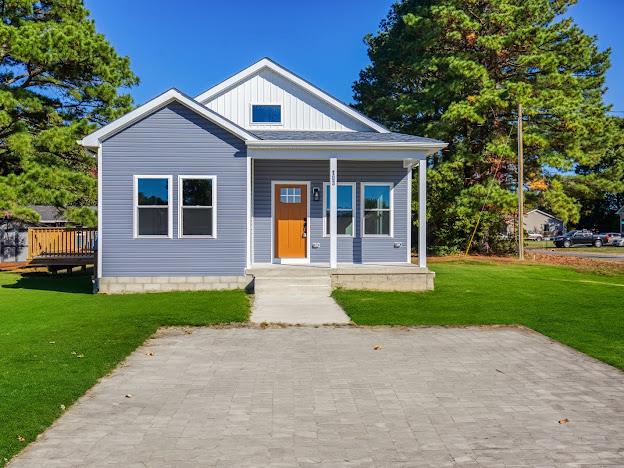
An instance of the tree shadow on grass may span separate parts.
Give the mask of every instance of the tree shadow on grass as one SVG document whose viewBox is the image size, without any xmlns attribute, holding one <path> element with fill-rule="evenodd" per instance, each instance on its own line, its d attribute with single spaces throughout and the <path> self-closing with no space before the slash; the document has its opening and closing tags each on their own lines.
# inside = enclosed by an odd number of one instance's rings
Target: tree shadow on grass
<svg viewBox="0 0 624 468">
<path fill-rule="evenodd" d="M 18 280 L 13 283 L 2 285 L 2 288 L 13 289 L 25 289 L 49 291 L 54 291 L 66 293 L 85 294 L 93 294 L 92 278 L 89 274 L 65 274 L 53 275 L 48 273 L 36 272 L 32 273 L 22 273 Z"/>
</svg>

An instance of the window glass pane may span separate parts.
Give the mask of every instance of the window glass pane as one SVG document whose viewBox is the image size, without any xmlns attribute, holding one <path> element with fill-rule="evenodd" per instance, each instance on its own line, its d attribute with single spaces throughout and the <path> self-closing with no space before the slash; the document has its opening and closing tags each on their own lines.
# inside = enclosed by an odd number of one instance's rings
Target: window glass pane
<svg viewBox="0 0 624 468">
<path fill-rule="evenodd" d="M 353 235 L 353 218 L 351 210 L 338 210 L 337 215 L 337 235 Z M 326 210 L 326 235 L 330 235 L 330 214 L 329 210 Z"/>
<path fill-rule="evenodd" d="M 289 187 L 291 188 L 280 188 L 280 203 L 301 203 L 302 201 L 301 188 Z"/>
<path fill-rule="evenodd" d="M 188 206 L 212 206 L 212 179 L 182 179 L 183 187 L 183 205 Z"/>
<path fill-rule="evenodd" d="M 252 123 L 281 123 L 281 105 L 252 105 Z"/>
<path fill-rule="evenodd" d="M 165 236 L 168 235 L 168 208 L 138 208 L 138 235 L 161 235 Z"/>
<path fill-rule="evenodd" d="M 212 214 L 213 208 L 183 208 L 183 235 L 213 235 Z"/>
<path fill-rule="evenodd" d="M 364 191 L 365 201 L 364 209 L 390 209 L 390 186 L 377 186 L 365 185 Z"/>
<path fill-rule="evenodd" d="M 161 205 L 168 205 L 168 179 L 164 178 L 162 179 L 147 178 L 143 179 L 138 179 L 137 183 L 138 193 L 138 204 L 147 206 L 152 205 L 160 206 Z"/>
<path fill-rule="evenodd" d="M 353 188 L 352 185 L 340 185 L 340 183 L 337 187 L 337 197 L 338 201 L 337 208 L 338 210 L 345 209 L 349 210 L 353 208 L 352 203 L 353 202 L 352 193 Z M 330 185 L 326 185 L 326 193 L 327 207 L 330 208 Z"/>
<path fill-rule="evenodd" d="M 353 226 L 352 211 L 338 211 L 337 216 L 337 233 L 341 235 L 353 235 Z"/>
<path fill-rule="evenodd" d="M 365 234 L 376 235 L 390 235 L 389 223 L 390 219 L 390 211 L 365 211 L 364 218 L 364 228 Z"/>
</svg>

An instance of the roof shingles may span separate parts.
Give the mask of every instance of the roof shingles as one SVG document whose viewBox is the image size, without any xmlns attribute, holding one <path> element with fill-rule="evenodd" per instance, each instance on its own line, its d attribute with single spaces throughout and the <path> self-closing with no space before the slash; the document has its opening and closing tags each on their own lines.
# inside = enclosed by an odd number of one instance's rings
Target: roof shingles
<svg viewBox="0 0 624 468">
<path fill-rule="evenodd" d="M 354 131 L 297 131 L 275 130 L 265 131 L 258 130 L 253 132 L 257 137 L 263 140 L 278 141 L 325 141 L 358 142 L 401 142 L 439 144 L 445 144 L 438 140 L 405 134 L 397 133 L 360 132 Z"/>
</svg>

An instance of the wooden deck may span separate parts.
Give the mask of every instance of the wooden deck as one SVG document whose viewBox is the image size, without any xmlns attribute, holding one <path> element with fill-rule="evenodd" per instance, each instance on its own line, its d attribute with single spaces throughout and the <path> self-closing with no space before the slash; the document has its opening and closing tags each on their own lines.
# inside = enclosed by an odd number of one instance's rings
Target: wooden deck
<svg viewBox="0 0 624 468">
<path fill-rule="evenodd" d="M 81 266 L 94 264 L 97 247 L 97 230 L 93 229 L 69 228 L 28 228 L 28 262 L 33 265 L 39 265 L 53 267 L 60 267 Z"/>
</svg>

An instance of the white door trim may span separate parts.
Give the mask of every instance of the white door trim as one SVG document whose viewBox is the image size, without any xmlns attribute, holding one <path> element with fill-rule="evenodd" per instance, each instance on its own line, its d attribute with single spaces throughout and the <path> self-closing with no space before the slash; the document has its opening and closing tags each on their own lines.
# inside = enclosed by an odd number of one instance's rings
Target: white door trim
<svg viewBox="0 0 624 468">
<path fill-rule="evenodd" d="M 310 233 L 311 229 L 310 220 L 310 181 L 275 180 L 271 180 L 271 260 L 272 263 L 290 264 L 306 264 L 310 263 Z M 306 258 L 275 258 L 275 251 L 274 241 L 275 237 L 275 185 L 292 184 L 306 185 L 307 214 L 306 219 L 307 232 L 306 241 Z"/>
</svg>

